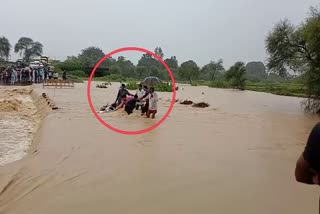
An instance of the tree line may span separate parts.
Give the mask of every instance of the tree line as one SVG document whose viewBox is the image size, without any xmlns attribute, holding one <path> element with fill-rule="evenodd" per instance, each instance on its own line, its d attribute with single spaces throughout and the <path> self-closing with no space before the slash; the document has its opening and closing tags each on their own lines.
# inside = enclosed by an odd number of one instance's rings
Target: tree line
<svg viewBox="0 0 320 214">
<path fill-rule="evenodd" d="M 218 79 L 225 79 L 231 82 L 234 87 L 239 88 L 244 88 L 246 65 L 242 62 L 238 62 L 228 70 L 225 70 L 222 59 L 216 61 L 212 61 L 201 68 L 192 60 L 185 61 L 179 66 L 176 56 L 172 56 L 164 59 L 164 54 L 161 47 L 156 47 L 154 53 L 164 60 L 172 72 L 176 80 L 188 81 L 192 85 L 194 80 L 205 80 L 214 81 Z M 120 56 L 116 59 L 111 57 L 105 60 L 95 74 L 96 77 L 101 77 L 110 75 L 113 76 L 121 76 L 138 79 L 148 76 L 156 76 L 164 80 L 170 80 L 170 76 L 164 66 L 150 54 L 143 54 L 136 65 L 135 65 L 129 60 L 122 56 Z M 105 54 L 99 47 L 89 47 L 82 50 L 78 56 L 70 56 L 63 62 L 57 63 L 57 65 L 61 70 L 72 71 L 79 70 L 78 74 L 83 70 L 83 75 L 88 76 L 94 66 Z"/>
<path fill-rule="evenodd" d="M 267 73 L 266 68 L 262 62 L 251 62 L 246 65 L 242 62 L 237 62 L 227 70 L 224 67 L 222 58 L 214 62 L 214 60 L 202 67 L 198 66 L 196 62 L 190 60 L 183 62 L 179 65 L 176 56 L 171 56 L 167 58 L 164 58 L 164 53 L 161 47 L 156 47 L 154 51 L 158 56 L 164 60 L 172 72 L 176 80 L 188 82 L 193 85 L 195 80 L 201 80 L 214 82 L 217 81 L 228 81 L 232 87 L 239 88 L 244 88 L 245 80 L 258 81 L 266 81 L 283 80 L 279 75 Z M 136 79 L 140 79 L 146 76 L 156 76 L 164 80 L 170 80 L 170 77 L 164 66 L 156 59 L 152 56 L 148 54 L 142 54 L 141 58 L 138 61 L 137 65 L 135 65 L 129 60 L 122 56 L 120 56 L 116 59 L 112 57 L 105 60 L 96 71 L 95 77 L 100 77 L 109 76 L 110 78 L 115 80 L 124 77 Z M 82 50 L 78 56 L 69 56 L 65 61 L 56 63 L 55 66 L 61 70 L 65 70 L 74 75 L 84 77 L 89 76 L 94 66 L 105 54 L 102 49 L 95 47 L 89 47 Z"/>
</svg>

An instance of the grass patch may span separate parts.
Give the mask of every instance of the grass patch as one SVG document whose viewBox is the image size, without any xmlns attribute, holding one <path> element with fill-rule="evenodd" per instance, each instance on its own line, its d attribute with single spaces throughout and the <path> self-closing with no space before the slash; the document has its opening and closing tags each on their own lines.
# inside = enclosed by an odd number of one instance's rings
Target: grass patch
<svg viewBox="0 0 320 214">
<path fill-rule="evenodd" d="M 155 91 L 164 92 L 171 92 L 173 91 L 172 84 L 168 82 L 161 84 L 154 87 L 155 89 Z M 139 83 L 135 81 L 133 81 L 126 84 L 127 89 L 132 90 L 137 90 L 139 86 L 138 87 Z"/>
<path fill-rule="evenodd" d="M 248 82 L 245 89 L 254 91 L 265 92 L 270 93 L 278 95 L 289 96 L 306 97 L 306 90 L 303 84 L 297 83 L 266 83 L 262 82 L 256 83 Z"/>
<path fill-rule="evenodd" d="M 76 76 L 72 75 L 68 75 L 67 78 L 67 80 L 70 80 L 76 83 L 83 83 L 83 81 L 84 83 L 83 78 Z"/>
<path fill-rule="evenodd" d="M 133 78 L 128 78 L 121 75 L 114 74 L 110 74 L 112 75 L 108 75 L 103 77 L 94 77 L 93 80 L 94 81 L 113 82 L 120 82 L 135 81 Z"/>
</svg>

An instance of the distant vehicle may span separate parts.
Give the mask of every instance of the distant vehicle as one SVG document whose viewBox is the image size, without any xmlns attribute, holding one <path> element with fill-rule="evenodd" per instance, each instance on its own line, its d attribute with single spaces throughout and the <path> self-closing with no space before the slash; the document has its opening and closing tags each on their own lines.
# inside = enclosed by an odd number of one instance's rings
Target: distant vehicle
<svg viewBox="0 0 320 214">
<path fill-rule="evenodd" d="M 40 62 L 44 64 L 48 64 L 49 62 L 49 57 L 45 56 L 41 56 L 40 58 Z"/>
<path fill-rule="evenodd" d="M 31 62 L 30 65 L 31 68 L 39 68 L 40 66 L 40 62 L 38 61 L 33 61 L 35 62 Z"/>
<path fill-rule="evenodd" d="M 55 72 L 53 74 L 53 79 L 58 79 L 59 77 L 59 73 Z"/>
</svg>

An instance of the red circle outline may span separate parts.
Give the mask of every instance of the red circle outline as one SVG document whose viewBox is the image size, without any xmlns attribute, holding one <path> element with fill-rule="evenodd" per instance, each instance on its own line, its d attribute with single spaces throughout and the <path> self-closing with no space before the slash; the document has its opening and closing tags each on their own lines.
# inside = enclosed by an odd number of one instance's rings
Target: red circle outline
<svg viewBox="0 0 320 214">
<path fill-rule="evenodd" d="M 93 69 L 88 80 L 87 91 L 87 96 L 90 108 L 94 115 L 98 120 L 98 121 L 106 127 L 116 132 L 127 135 L 136 135 L 146 133 L 154 129 L 163 123 L 167 118 L 171 112 L 175 103 L 176 95 L 176 89 L 174 77 L 169 67 L 168 66 L 159 56 L 152 52 L 148 50 L 142 48 L 136 47 L 123 47 L 125 48 L 120 48 L 113 51 L 107 54 L 101 59 L 98 62 Z M 172 83 L 173 93 L 171 102 L 168 110 L 164 116 L 155 124 L 146 129 L 135 131 L 128 131 L 115 128 L 105 122 L 96 112 L 92 103 L 91 96 L 91 90 L 90 90 L 92 79 L 96 70 L 101 64 L 104 60 L 112 56 L 113 55 L 125 51 L 137 51 L 146 53 L 151 55 L 162 63 L 168 72 L 170 76 Z"/>
</svg>

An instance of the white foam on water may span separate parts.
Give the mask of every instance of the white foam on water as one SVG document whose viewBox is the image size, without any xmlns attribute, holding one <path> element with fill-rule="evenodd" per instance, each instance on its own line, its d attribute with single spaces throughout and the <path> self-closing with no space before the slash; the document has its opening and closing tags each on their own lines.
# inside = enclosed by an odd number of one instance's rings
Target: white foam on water
<svg viewBox="0 0 320 214">
<path fill-rule="evenodd" d="M 26 155 L 29 148 L 32 142 L 31 136 L 32 126 L 31 121 L 18 115 L 9 115 L 7 116 L 1 116 L 0 121 L 0 165 L 4 165 L 21 159 Z"/>
</svg>

